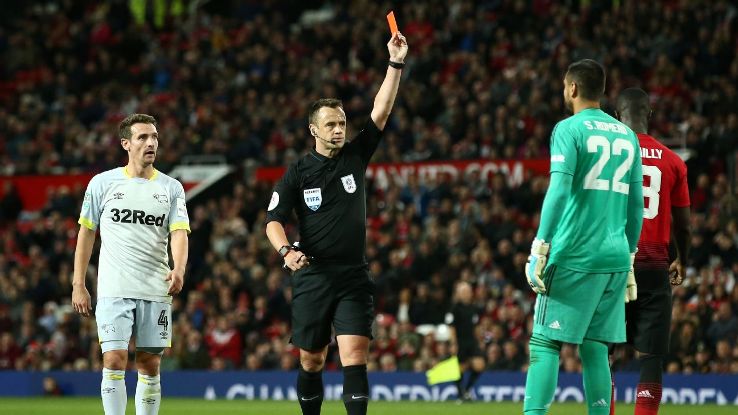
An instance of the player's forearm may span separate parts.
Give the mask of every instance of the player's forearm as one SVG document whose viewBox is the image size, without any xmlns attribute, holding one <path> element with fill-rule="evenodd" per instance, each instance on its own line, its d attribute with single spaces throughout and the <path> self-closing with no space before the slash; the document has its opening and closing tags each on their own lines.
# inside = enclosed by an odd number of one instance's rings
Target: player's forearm
<svg viewBox="0 0 738 415">
<path fill-rule="evenodd" d="M 88 265 L 91 257 L 94 245 L 96 233 L 82 225 L 78 234 L 75 251 L 74 263 L 73 280 L 72 282 L 73 286 L 77 286 L 84 287 Z"/>
<path fill-rule="evenodd" d="M 549 187 L 545 196 L 541 212 L 541 217 L 538 232 L 536 237 L 547 242 L 551 241 L 562 216 L 571 192 L 572 182 L 572 176 L 565 173 L 555 172 L 551 174 Z"/>
<path fill-rule="evenodd" d="M 371 117 L 377 127 L 382 131 L 385 126 L 393 107 L 399 87 L 402 71 L 402 69 L 398 69 L 388 66 L 385 78 L 375 98 L 373 107 Z"/>
<path fill-rule="evenodd" d="M 679 259 L 682 264 L 686 265 L 688 256 L 689 258 L 691 232 L 689 228 L 681 229 L 675 230 L 675 240 L 676 244 L 677 255 Z"/>
<path fill-rule="evenodd" d="M 644 203 L 642 182 L 634 182 L 630 184 L 629 191 L 629 196 L 627 208 L 627 220 L 625 229 L 626 237 L 628 241 L 630 252 L 632 253 L 636 252 L 639 238 L 641 233 L 643 221 L 643 215 Z"/>
<path fill-rule="evenodd" d="M 689 207 L 676 207 L 672 209 L 672 214 L 674 222 L 674 239 L 678 257 L 682 264 L 686 264 L 691 246 L 691 237 L 690 214 Z"/>
<path fill-rule="evenodd" d="M 266 234 L 275 251 L 277 251 L 283 246 L 290 244 L 283 226 L 280 222 L 274 221 L 270 221 L 266 226 Z"/>
<path fill-rule="evenodd" d="M 188 258 L 188 236 L 186 230 L 180 229 L 171 233 L 171 245 L 172 259 L 175 269 L 184 272 Z"/>
</svg>

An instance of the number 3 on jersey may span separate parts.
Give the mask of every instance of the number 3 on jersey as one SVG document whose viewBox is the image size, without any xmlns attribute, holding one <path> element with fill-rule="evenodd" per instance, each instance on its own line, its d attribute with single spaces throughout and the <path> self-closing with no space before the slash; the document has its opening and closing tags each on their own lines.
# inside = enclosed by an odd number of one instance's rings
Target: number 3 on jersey
<svg viewBox="0 0 738 415">
<path fill-rule="evenodd" d="M 643 186 L 643 195 L 647 200 L 644 209 L 644 219 L 653 219 L 658 215 L 660 200 L 660 196 L 662 173 L 658 167 L 649 165 L 643 165 L 643 172 L 644 180 L 647 175 L 650 179 L 649 187 Z"/>
<path fill-rule="evenodd" d="M 610 190 L 627 195 L 629 192 L 629 183 L 622 182 L 623 177 L 627 174 L 633 163 L 635 150 L 633 145 L 630 141 L 619 138 L 613 141 L 612 146 L 605 136 L 590 136 L 587 140 L 587 152 L 594 153 L 600 152 L 600 157 L 591 169 L 585 176 L 583 184 L 583 189 L 608 191 Z M 614 173 L 612 180 L 612 186 L 610 186 L 610 180 L 599 178 L 606 166 L 612 154 L 618 156 L 622 154 L 624 149 L 627 154 L 626 158 L 617 168 Z"/>
</svg>

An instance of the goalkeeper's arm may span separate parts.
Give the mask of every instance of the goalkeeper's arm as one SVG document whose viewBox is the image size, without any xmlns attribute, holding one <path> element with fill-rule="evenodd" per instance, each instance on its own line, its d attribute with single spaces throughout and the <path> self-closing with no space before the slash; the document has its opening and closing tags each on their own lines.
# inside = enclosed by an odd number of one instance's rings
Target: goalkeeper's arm
<svg viewBox="0 0 738 415">
<path fill-rule="evenodd" d="M 550 242 L 559 223 L 571 191 L 572 183 L 572 176 L 568 174 L 560 172 L 553 172 L 551 178 L 548 190 L 543 204 L 539 228 L 536 239 L 533 242 L 531 249 L 531 254 L 528 259 L 525 270 L 527 280 L 533 291 L 539 294 L 546 293 L 546 288 L 541 278 L 546 265 L 550 247 Z"/>
<path fill-rule="evenodd" d="M 630 252 L 635 254 L 642 227 L 644 206 L 643 191 L 642 182 L 632 182 L 629 187 L 629 193 L 627 211 L 627 219 L 625 231 L 629 246 Z"/>
<path fill-rule="evenodd" d="M 536 238 L 545 241 L 549 244 L 557 228 L 571 192 L 573 177 L 567 173 L 557 172 L 552 172 L 548 189 L 543 204 L 538 232 Z"/>
<path fill-rule="evenodd" d="M 626 286 L 625 303 L 637 300 L 637 286 L 633 266 L 637 250 L 637 246 L 642 227 L 644 204 L 642 182 L 638 181 L 630 183 L 627 211 L 627 219 L 625 231 L 629 246 L 630 258 L 630 270 L 627 277 Z"/>
</svg>

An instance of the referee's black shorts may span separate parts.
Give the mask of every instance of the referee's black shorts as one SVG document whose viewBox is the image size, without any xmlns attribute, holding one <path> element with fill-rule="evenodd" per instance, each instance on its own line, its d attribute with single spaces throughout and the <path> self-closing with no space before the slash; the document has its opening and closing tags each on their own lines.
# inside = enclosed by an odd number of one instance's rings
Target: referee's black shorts
<svg viewBox="0 0 738 415">
<path fill-rule="evenodd" d="M 640 352 L 652 354 L 659 354 L 663 355 L 668 354 L 672 306 L 672 294 L 667 269 L 636 269 L 635 274 L 637 286 L 637 301 L 626 303 L 626 324 L 627 342 Z"/>
<path fill-rule="evenodd" d="M 464 363 L 470 359 L 476 357 L 483 357 L 483 354 L 477 342 L 473 339 L 469 341 L 463 341 L 459 340 L 458 345 L 458 350 L 457 357 L 460 363 Z"/>
<path fill-rule="evenodd" d="M 332 326 L 336 335 L 358 335 L 372 338 L 372 325 L 374 318 L 374 303 L 375 285 L 369 274 L 367 265 L 350 265 L 328 264 L 315 261 L 308 266 L 295 272 L 292 277 L 292 333 L 291 342 L 299 348 L 312 351 L 321 349 L 330 343 Z"/>
</svg>

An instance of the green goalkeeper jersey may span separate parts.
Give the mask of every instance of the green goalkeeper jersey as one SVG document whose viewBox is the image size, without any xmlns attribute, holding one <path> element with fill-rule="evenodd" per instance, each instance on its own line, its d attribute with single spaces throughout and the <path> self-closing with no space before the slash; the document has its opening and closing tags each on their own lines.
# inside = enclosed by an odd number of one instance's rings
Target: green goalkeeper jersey
<svg viewBox="0 0 738 415">
<path fill-rule="evenodd" d="M 560 122 L 555 126 L 551 140 L 551 172 L 561 172 L 572 176 L 572 188 L 562 216 L 552 238 L 549 263 L 577 271 L 600 273 L 627 271 L 630 267 L 630 250 L 625 231 L 630 185 L 642 186 L 642 169 L 640 149 L 636 134 L 622 123 L 599 109 L 591 108 L 582 111 Z"/>
</svg>

